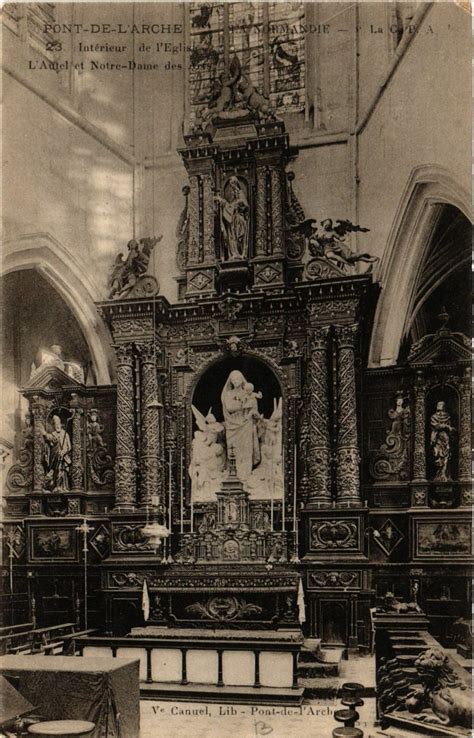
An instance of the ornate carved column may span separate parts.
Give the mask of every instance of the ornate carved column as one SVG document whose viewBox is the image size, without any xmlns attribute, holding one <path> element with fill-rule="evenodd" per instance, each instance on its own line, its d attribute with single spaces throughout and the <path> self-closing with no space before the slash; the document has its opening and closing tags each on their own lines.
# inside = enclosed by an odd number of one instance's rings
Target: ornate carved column
<svg viewBox="0 0 474 738">
<path fill-rule="evenodd" d="M 314 328 L 311 341 L 310 376 L 311 393 L 310 398 L 309 467 L 309 491 L 308 502 L 323 507 L 331 507 L 331 475 L 330 452 L 329 413 L 329 393 L 327 364 L 328 358 L 328 344 L 329 326 Z"/>
<path fill-rule="evenodd" d="M 357 325 L 344 325 L 336 327 L 337 353 L 337 505 L 357 506 L 361 505 L 359 465 L 360 459 L 357 428 L 356 392 L 355 369 L 355 339 L 357 331 Z"/>
<path fill-rule="evenodd" d="M 255 250 L 256 255 L 260 256 L 265 255 L 269 252 L 269 240 L 268 236 L 269 222 L 271 223 L 270 186 L 267 166 L 261 165 L 257 166 L 256 207 L 256 227 Z"/>
<path fill-rule="evenodd" d="M 460 386 L 460 411 L 459 434 L 459 481 L 464 482 L 470 482 L 471 476 L 471 450 L 470 446 L 471 424 L 471 371 L 469 368 L 465 370 L 462 382 Z"/>
<path fill-rule="evenodd" d="M 156 367 L 153 342 L 138 345 L 140 356 L 141 402 L 141 448 L 140 458 L 141 486 L 140 507 L 147 507 L 161 503 L 163 489 L 160 429 L 160 408 L 156 405 L 159 400 Z"/>
<path fill-rule="evenodd" d="M 271 194 L 272 216 L 272 238 L 273 254 L 279 254 L 283 253 L 283 242 L 282 235 L 284 231 L 282 212 L 283 214 L 282 191 L 281 168 L 273 166 L 270 168 L 271 178 Z"/>
<path fill-rule="evenodd" d="M 418 371 L 414 388 L 414 442 L 413 465 L 413 482 L 426 482 L 426 458 L 425 435 L 425 410 L 426 388 L 424 378 L 422 373 Z"/>
<path fill-rule="evenodd" d="M 48 401 L 36 395 L 31 399 L 31 410 L 33 418 L 34 430 L 33 465 L 33 493 L 43 492 L 45 472 L 43 465 L 43 453 L 44 443 L 43 432 L 45 428 L 47 412 L 49 405 Z"/>
<path fill-rule="evenodd" d="M 136 505 L 136 458 L 135 435 L 133 348 L 132 344 L 121 344 L 116 346 L 117 368 L 117 412 L 116 435 L 115 486 L 115 510 L 133 510 Z"/>
<path fill-rule="evenodd" d="M 72 492 L 80 492 L 84 491 L 84 476 L 83 453 L 83 418 L 84 410 L 80 405 L 80 401 L 77 394 L 73 393 L 70 402 L 70 406 L 73 412 L 72 421 L 72 431 L 71 470 Z"/>
<path fill-rule="evenodd" d="M 470 442 L 471 436 L 471 371 L 468 367 L 465 371 L 460 387 L 460 407 L 459 430 L 459 480 L 461 483 L 461 506 L 471 506 L 473 501 L 473 494 L 471 484 L 471 446 Z"/>
</svg>

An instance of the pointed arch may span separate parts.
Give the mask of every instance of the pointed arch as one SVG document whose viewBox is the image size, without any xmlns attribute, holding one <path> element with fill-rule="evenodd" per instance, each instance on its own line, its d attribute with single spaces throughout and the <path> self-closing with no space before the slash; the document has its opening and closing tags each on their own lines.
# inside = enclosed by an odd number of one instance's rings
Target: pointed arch
<svg viewBox="0 0 474 738">
<path fill-rule="evenodd" d="M 382 289 L 375 316 L 369 356 L 369 367 L 392 365 L 396 362 L 406 322 L 409 317 L 419 273 L 422 268 L 432 236 L 445 205 L 453 205 L 471 221 L 471 207 L 469 194 L 452 176 L 446 169 L 433 165 L 426 165 L 413 169 L 398 207 L 380 267 L 380 280 Z"/>
<path fill-rule="evenodd" d="M 97 293 L 97 289 L 88 277 L 79 263 L 61 244 L 48 233 L 31 233 L 4 242 L 1 270 L 2 275 L 29 269 L 38 271 L 52 286 L 64 301 L 77 321 L 89 349 L 97 384 L 111 384 L 111 368 L 113 364 L 113 357 L 111 349 L 111 337 L 94 303 L 93 295 Z"/>
</svg>

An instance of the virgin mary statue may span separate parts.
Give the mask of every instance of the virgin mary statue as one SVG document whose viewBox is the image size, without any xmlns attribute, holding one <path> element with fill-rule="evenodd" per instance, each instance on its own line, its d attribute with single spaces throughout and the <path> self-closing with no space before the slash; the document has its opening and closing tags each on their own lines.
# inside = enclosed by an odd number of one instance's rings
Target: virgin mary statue
<svg viewBox="0 0 474 738">
<path fill-rule="evenodd" d="M 233 448 L 236 464 L 237 475 L 244 484 L 250 476 L 252 470 L 260 461 L 260 450 L 257 432 L 257 423 L 259 416 L 256 406 L 256 397 L 261 397 L 260 393 L 253 393 L 253 386 L 247 382 L 242 373 L 234 369 L 229 375 L 222 392 L 221 399 L 225 424 L 227 449 Z"/>
</svg>

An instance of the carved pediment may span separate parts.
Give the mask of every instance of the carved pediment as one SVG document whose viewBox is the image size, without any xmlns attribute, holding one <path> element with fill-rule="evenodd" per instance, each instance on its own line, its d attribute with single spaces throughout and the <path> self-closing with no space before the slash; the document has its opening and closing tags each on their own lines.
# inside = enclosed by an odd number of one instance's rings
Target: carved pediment
<svg viewBox="0 0 474 738">
<path fill-rule="evenodd" d="M 420 364 L 433 364 L 457 362 L 471 362 L 471 346 L 469 338 L 461 332 L 452 332 L 445 327 L 441 327 L 435 334 L 428 334 L 412 345 L 408 358 L 408 362 L 415 365 Z"/>
<path fill-rule="evenodd" d="M 81 387 L 85 386 L 57 366 L 46 364 L 37 368 L 32 374 L 28 382 L 23 389 L 26 390 L 48 390 L 55 391 L 66 386 L 69 387 Z"/>
</svg>

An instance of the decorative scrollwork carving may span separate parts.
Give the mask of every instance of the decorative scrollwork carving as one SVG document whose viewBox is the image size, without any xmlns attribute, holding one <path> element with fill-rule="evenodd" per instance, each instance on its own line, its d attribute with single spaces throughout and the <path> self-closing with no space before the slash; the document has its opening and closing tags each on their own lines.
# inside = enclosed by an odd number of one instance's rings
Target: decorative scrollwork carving
<svg viewBox="0 0 474 738">
<path fill-rule="evenodd" d="M 369 465 L 370 474 L 375 479 L 385 480 L 392 478 L 406 480 L 409 476 L 409 460 L 411 433 L 411 410 L 403 393 L 398 392 L 394 408 L 388 409 L 388 416 L 392 421 L 390 429 L 386 433 L 386 440 L 372 458 Z"/>
<path fill-rule="evenodd" d="M 25 424 L 22 431 L 23 439 L 23 444 L 19 454 L 17 462 L 9 469 L 7 476 L 7 487 L 12 492 L 22 492 L 31 490 L 33 481 L 33 465 L 34 433 L 30 414 L 25 415 Z"/>
<path fill-rule="evenodd" d="M 313 549 L 358 549 L 358 526 L 356 522 L 341 520 L 324 520 L 311 523 L 311 544 Z"/>
<path fill-rule="evenodd" d="M 113 550 L 121 552 L 127 552 L 148 551 L 153 549 L 148 539 L 143 533 L 143 525 L 137 524 L 113 525 Z"/>
<path fill-rule="evenodd" d="M 316 257 L 307 262 L 304 273 L 306 278 L 309 280 L 325 279 L 338 278 L 336 277 L 346 276 L 344 272 L 328 260 L 322 257 L 320 258 Z"/>
<path fill-rule="evenodd" d="M 250 615 L 262 613 L 262 607 L 253 604 L 247 603 L 244 599 L 229 595 L 230 596 L 212 597 L 205 602 L 201 602 L 195 603 L 186 607 L 186 612 L 198 614 L 202 619 L 206 619 L 216 621 L 230 621 Z"/>
<path fill-rule="evenodd" d="M 358 586 L 359 582 L 359 572 L 347 571 L 337 572 L 339 571 L 328 571 L 326 572 L 320 572 L 310 575 L 310 579 L 312 583 L 319 587 L 341 587 L 345 588 L 355 584 Z"/>
</svg>

